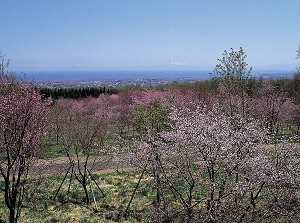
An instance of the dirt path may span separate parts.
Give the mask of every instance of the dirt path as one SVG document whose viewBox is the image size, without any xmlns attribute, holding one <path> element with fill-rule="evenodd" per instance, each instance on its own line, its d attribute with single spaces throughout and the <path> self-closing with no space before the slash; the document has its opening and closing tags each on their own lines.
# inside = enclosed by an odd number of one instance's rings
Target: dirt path
<svg viewBox="0 0 300 223">
<path fill-rule="evenodd" d="M 58 175 L 62 175 L 66 173 L 70 167 L 70 163 L 67 157 L 59 157 L 61 158 L 42 159 L 40 160 L 30 168 L 30 172 L 28 173 L 31 175 L 54 176 Z M 102 157 L 92 157 L 87 164 L 92 173 L 112 173 L 118 171 L 129 171 L 134 169 L 130 168 L 123 163 L 123 164 L 114 160 L 110 159 L 106 159 Z M 82 170 L 84 166 L 84 161 L 83 159 L 78 163 L 81 167 Z M 76 162 L 74 164 L 76 170 L 78 162 Z"/>
</svg>

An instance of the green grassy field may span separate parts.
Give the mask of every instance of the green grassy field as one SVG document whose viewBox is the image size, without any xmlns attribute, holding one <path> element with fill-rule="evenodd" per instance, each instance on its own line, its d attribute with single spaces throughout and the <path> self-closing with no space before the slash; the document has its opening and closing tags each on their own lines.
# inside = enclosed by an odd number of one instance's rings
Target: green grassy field
<svg viewBox="0 0 300 223">
<path fill-rule="evenodd" d="M 53 177 L 37 180 L 31 180 L 32 186 L 28 192 L 28 196 L 24 205 L 19 222 L 29 222 L 33 223 L 43 222 L 47 223 L 58 222 L 113 222 L 119 221 L 124 222 L 140 222 L 147 217 L 145 215 L 147 207 L 153 200 L 155 196 L 149 185 L 150 181 L 148 183 L 146 177 L 140 186 L 130 207 L 130 214 L 125 219 L 122 215 L 127 206 L 128 202 L 136 184 L 139 174 L 135 171 L 126 172 L 99 174 L 92 175 L 105 195 L 105 198 L 92 180 L 92 187 L 94 191 L 97 204 L 97 209 L 94 202 L 88 206 L 84 201 L 85 195 L 79 184 L 73 181 L 71 185 L 71 191 L 68 193 L 69 178 L 65 181 L 55 200 L 54 197 L 58 188 L 63 179 L 63 176 Z M 8 210 L 3 202 L 0 203 L 0 222 L 6 222 L 5 219 L 8 219 Z M 0 199 L 4 201 L 3 193 L 0 193 Z"/>
</svg>

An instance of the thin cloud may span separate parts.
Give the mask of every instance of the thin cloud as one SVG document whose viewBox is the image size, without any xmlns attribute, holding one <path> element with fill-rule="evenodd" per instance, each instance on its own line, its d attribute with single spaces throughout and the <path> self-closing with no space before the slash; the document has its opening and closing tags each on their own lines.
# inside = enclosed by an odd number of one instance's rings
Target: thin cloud
<svg viewBox="0 0 300 223">
<path fill-rule="evenodd" d="M 171 62 L 170 65 L 175 66 L 184 66 L 188 65 L 188 63 L 180 61 L 174 61 L 176 62 Z"/>
</svg>

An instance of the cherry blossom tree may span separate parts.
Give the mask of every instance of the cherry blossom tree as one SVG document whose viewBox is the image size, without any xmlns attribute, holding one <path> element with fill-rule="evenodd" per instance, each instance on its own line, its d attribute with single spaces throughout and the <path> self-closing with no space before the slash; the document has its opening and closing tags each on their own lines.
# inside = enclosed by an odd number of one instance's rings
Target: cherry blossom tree
<svg viewBox="0 0 300 223">
<path fill-rule="evenodd" d="M 47 108 L 48 102 L 44 100 L 39 93 L 30 85 L 23 83 L 10 82 L 10 80 L 2 76 L 0 80 L 0 173 L 4 180 L 4 188 L 0 188 L 4 191 L 5 197 L 5 203 L 10 212 L 9 222 L 17 222 L 20 216 L 24 195 L 28 186 L 27 179 L 29 170 L 42 152 L 41 141 L 47 133 L 49 124 L 48 121 L 48 112 Z M 1 70 L 2 74 L 5 67 L 2 60 Z"/>
<path fill-rule="evenodd" d="M 109 96 L 108 99 L 110 101 L 110 105 L 108 109 L 112 111 L 112 117 L 111 119 L 112 123 L 116 128 L 119 135 L 119 136 L 124 137 L 130 135 L 131 125 L 131 120 L 133 115 L 132 112 L 132 108 L 134 107 L 134 103 L 133 98 L 134 92 L 130 92 L 126 91 L 118 94 L 114 94 Z"/>
<path fill-rule="evenodd" d="M 173 168 L 177 167 L 181 168 L 181 173 L 184 166 L 186 167 L 185 171 L 186 183 L 187 186 L 193 185 L 193 190 L 190 189 L 191 196 L 197 197 L 195 192 L 201 188 L 206 192 L 203 197 L 199 197 L 185 206 L 188 214 L 192 218 L 191 213 L 196 212 L 193 216 L 201 217 L 202 221 L 218 222 L 229 217 L 224 215 L 228 210 L 229 206 L 235 207 L 239 212 L 234 217 L 242 215 L 242 210 L 238 209 L 239 197 L 240 193 L 248 193 L 251 198 L 251 191 L 243 190 L 235 190 L 239 185 L 248 183 L 244 176 L 244 172 L 249 168 L 243 165 L 243 164 L 257 149 L 265 139 L 266 135 L 264 131 L 258 128 L 258 123 L 253 120 L 245 120 L 241 116 L 237 116 L 233 119 L 225 115 L 220 108 L 216 104 L 211 111 L 204 106 L 197 106 L 196 110 L 186 108 L 178 110 L 175 108 L 171 114 L 172 126 L 173 131 L 162 134 L 165 139 L 173 143 L 167 145 L 169 151 L 167 157 L 173 160 L 171 163 Z M 207 178 L 195 177 L 196 175 L 191 175 L 190 161 L 199 163 L 195 171 L 199 171 L 198 175 L 207 176 Z M 169 174 L 165 174 L 165 178 L 169 185 L 173 187 L 177 178 L 170 179 Z M 260 183 L 251 185 L 254 190 L 261 187 Z M 248 201 L 244 200 L 243 202 L 255 202 L 258 196 L 254 197 Z M 179 164 L 173 165 L 180 160 L 184 161 L 180 166 Z M 171 189 L 180 196 L 179 190 Z M 186 180 L 189 175 L 191 183 Z M 186 157 L 186 159 L 182 159 L 178 157 Z M 227 201 L 233 201 L 227 205 Z M 252 211 L 248 210 L 247 215 Z M 205 209 L 199 208 L 205 206 Z M 176 172 L 172 169 L 172 173 Z"/>
<path fill-rule="evenodd" d="M 210 106 L 216 102 L 217 98 L 216 98 L 214 93 L 206 90 L 204 90 L 200 87 L 198 88 L 183 88 L 173 89 L 172 92 L 173 96 L 172 105 L 176 106 L 177 108 L 182 107 L 182 108 L 187 107 L 194 108 L 195 106 L 196 105 L 200 103 L 204 103 Z"/>
<path fill-rule="evenodd" d="M 134 141 L 134 146 L 126 148 L 126 155 L 127 161 L 132 167 L 136 168 L 141 171 L 141 173 L 137 184 L 125 211 L 124 212 L 124 216 L 128 216 L 129 212 L 130 205 L 140 184 L 142 179 L 145 174 L 150 178 L 152 183 L 152 187 L 155 191 L 155 201 L 153 206 L 156 218 L 158 216 L 160 222 L 169 218 L 166 196 L 165 195 L 165 189 L 162 177 L 163 177 L 163 172 L 164 164 L 162 167 L 162 162 L 165 162 L 162 158 L 163 154 L 161 144 L 161 139 L 157 133 L 153 134 L 153 132 L 149 131 L 143 136 Z M 151 220 L 153 223 L 154 219 Z"/>
<path fill-rule="evenodd" d="M 300 203 L 300 154 L 299 141 L 299 137 L 282 140 L 276 140 L 275 143 L 265 146 L 254 154 L 256 155 L 246 161 L 246 165 L 252 168 L 252 171 L 245 172 L 245 176 L 253 182 L 262 184 L 263 186 L 260 192 L 261 196 L 260 201 L 253 204 L 257 211 L 255 218 L 261 222 L 274 222 L 274 220 L 284 222 L 300 222 L 300 215 L 299 211 Z"/>
<path fill-rule="evenodd" d="M 54 102 L 50 108 L 50 119 L 52 126 L 49 136 L 53 141 L 54 139 L 57 145 L 59 144 L 59 139 L 60 129 L 62 126 L 63 120 L 64 122 L 63 118 L 65 114 L 71 105 L 72 103 L 72 101 L 67 99 L 59 99 L 59 100 Z"/>
<path fill-rule="evenodd" d="M 253 193 L 265 185 L 251 181 L 252 190 L 248 190 L 250 181 L 244 177 L 244 173 L 250 168 L 243 164 L 251 157 L 266 138 L 265 131 L 259 129 L 258 123 L 251 119 L 245 120 L 242 116 L 230 117 L 225 114 L 220 107 L 216 105 L 210 110 L 205 104 L 198 103 L 191 106 L 177 108 L 173 106 L 170 118 L 171 130 L 154 134 L 146 134 L 132 151 L 129 157 L 131 164 L 142 171 L 141 178 L 145 172 L 152 176 L 153 186 L 156 190 L 156 200 L 151 221 L 170 221 L 176 219 L 192 222 L 196 220 L 216 222 L 226 218 L 244 219 L 253 212 L 254 208 L 247 210 L 245 216 L 243 208 L 238 209 L 241 200 L 246 205 L 255 203 L 260 193 Z M 225 215 L 230 206 L 238 210 L 233 216 Z M 167 193 L 171 193 L 177 202 L 170 202 Z M 247 194 L 243 198 L 239 197 L 241 193 Z M 242 187 L 245 183 L 248 187 Z"/>
<path fill-rule="evenodd" d="M 61 120 L 59 130 L 59 143 L 66 154 L 70 163 L 66 176 L 70 174 L 72 179 L 74 179 L 78 181 L 82 187 L 85 193 L 85 200 L 88 205 L 91 201 L 89 193 L 89 187 L 91 187 L 91 180 L 93 180 L 92 174 L 94 170 L 98 170 L 103 168 L 107 168 L 110 161 L 111 161 L 111 157 L 105 144 L 105 141 L 108 128 L 107 115 L 101 107 L 98 99 L 90 99 L 92 98 L 78 101 L 69 101 L 67 108 L 64 100 L 58 101 L 56 106 L 63 107 L 64 109 Z M 102 192 L 101 188 L 96 184 L 99 190 Z M 71 185 L 71 181 L 69 182 L 69 189 Z"/>
<path fill-rule="evenodd" d="M 296 111 L 297 109 L 296 105 L 287 97 L 282 93 L 277 91 L 274 85 L 269 82 L 265 82 L 262 88 L 258 89 L 254 95 L 251 101 L 249 108 L 249 113 L 254 117 L 262 121 L 266 128 L 268 128 L 270 133 L 278 133 L 281 123 L 285 123 L 287 124 L 292 122 L 296 119 L 297 113 Z"/>
<path fill-rule="evenodd" d="M 159 102 L 163 104 L 165 106 L 167 106 L 174 96 L 173 92 L 171 91 L 152 90 L 146 90 L 148 91 L 141 92 L 136 94 L 133 99 L 136 105 L 137 104 L 138 104 L 144 107 L 146 107 L 150 105 L 151 104 L 155 104 Z"/>
</svg>

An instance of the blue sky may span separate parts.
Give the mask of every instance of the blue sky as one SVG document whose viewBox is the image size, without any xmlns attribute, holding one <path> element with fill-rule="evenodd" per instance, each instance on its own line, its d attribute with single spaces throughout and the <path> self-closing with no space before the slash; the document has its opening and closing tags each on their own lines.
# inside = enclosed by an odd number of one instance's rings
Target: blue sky
<svg viewBox="0 0 300 223">
<path fill-rule="evenodd" d="M 1 23 L 0 46 L 0 51 L 11 60 L 10 70 L 18 71 L 39 70 L 91 70 L 126 69 L 213 69 L 224 50 L 243 48 L 247 55 L 247 63 L 257 69 L 293 69 L 297 65 L 295 60 L 296 50 L 300 42 L 300 0 L 29 0 L 25 1 L 15 0 L 0 0 L 1 9 L 0 18 Z"/>
</svg>

